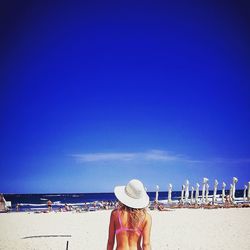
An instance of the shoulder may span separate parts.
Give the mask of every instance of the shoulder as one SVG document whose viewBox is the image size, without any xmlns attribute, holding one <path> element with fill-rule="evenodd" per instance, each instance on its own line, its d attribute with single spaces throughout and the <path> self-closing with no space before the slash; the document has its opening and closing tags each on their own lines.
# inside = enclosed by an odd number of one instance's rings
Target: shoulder
<svg viewBox="0 0 250 250">
<path fill-rule="evenodd" d="M 151 219 L 151 214 L 148 212 L 146 212 L 146 214 L 147 218 Z"/>
<path fill-rule="evenodd" d="M 113 218 L 117 217 L 118 211 L 118 209 L 114 209 L 111 213 L 111 217 L 113 217 Z"/>
<path fill-rule="evenodd" d="M 152 219 L 151 214 L 146 211 L 145 216 L 145 223 L 151 223 Z"/>
</svg>

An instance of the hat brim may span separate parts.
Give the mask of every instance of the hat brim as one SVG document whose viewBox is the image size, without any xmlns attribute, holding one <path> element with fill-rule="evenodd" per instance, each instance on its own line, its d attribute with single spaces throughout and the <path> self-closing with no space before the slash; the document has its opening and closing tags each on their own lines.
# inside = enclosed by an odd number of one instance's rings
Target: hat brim
<svg viewBox="0 0 250 250">
<path fill-rule="evenodd" d="M 127 195 L 125 190 L 125 186 L 118 186 L 114 188 L 114 192 L 117 199 L 125 205 L 132 208 L 139 208 L 137 209 L 146 208 L 149 204 L 149 197 L 146 192 L 142 196 L 140 199 L 136 199 L 131 197 Z"/>
</svg>

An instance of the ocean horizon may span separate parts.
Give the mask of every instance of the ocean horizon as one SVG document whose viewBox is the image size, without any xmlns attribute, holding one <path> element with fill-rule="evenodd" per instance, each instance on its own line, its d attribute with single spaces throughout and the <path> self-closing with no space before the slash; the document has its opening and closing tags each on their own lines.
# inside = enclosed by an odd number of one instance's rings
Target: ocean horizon
<svg viewBox="0 0 250 250">
<path fill-rule="evenodd" d="M 34 209 L 43 208 L 47 207 L 48 200 L 50 200 L 55 208 L 60 208 L 66 204 L 70 204 L 73 206 L 81 206 L 84 204 L 98 202 L 114 202 L 117 200 L 113 192 L 105 192 L 101 193 L 41 193 L 19 194 L 4 194 L 6 201 L 11 201 L 11 210 L 15 212 L 17 204 L 20 204 L 19 211 L 26 211 Z M 159 191 L 158 196 L 159 201 L 163 200 L 167 200 L 168 196 L 168 191 Z M 172 191 L 172 200 L 179 200 L 181 196 L 181 191 Z M 244 190 L 238 189 L 235 193 L 236 198 L 243 197 Z M 150 198 L 151 202 L 155 200 L 155 196 L 156 192 L 147 192 Z M 209 190 L 209 195 L 213 195 L 213 190 Z M 222 190 L 218 190 L 217 195 L 222 194 Z M 225 195 L 229 194 L 229 190 L 225 190 Z M 199 195 L 201 195 L 201 191 L 200 189 Z M 191 196 L 191 190 L 190 193 Z"/>
</svg>

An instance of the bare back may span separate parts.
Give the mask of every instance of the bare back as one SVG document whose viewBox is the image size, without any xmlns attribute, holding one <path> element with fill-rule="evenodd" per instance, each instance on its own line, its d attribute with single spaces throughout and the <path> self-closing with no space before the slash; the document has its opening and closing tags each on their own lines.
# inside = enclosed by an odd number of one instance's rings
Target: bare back
<svg viewBox="0 0 250 250">
<path fill-rule="evenodd" d="M 129 222 L 129 212 L 125 210 L 121 211 L 117 209 L 112 212 L 110 220 L 108 245 L 107 250 L 113 250 L 115 238 L 117 245 L 117 250 L 135 250 L 150 249 L 150 237 L 151 223 L 151 219 L 150 215 L 146 212 L 143 216 L 138 223 L 137 227 L 131 227 L 128 222 Z"/>
</svg>

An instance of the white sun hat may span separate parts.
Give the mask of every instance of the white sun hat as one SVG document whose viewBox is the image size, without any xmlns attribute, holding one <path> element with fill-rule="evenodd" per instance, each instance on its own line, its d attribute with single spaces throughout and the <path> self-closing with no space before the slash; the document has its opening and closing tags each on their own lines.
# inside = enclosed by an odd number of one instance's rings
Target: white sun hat
<svg viewBox="0 0 250 250">
<path fill-rule="evenodd" d="M 114 192 L 117 199 L 125 205 L 132 208 L 138 208 L 138 209 L 147 207 L 149 204 L 149 197 L 146 192 L 145 188 L 142 182 L 136 179 L 132 179 L 126 186 L 117 186 L 114 188 Z"/>
</svg>

